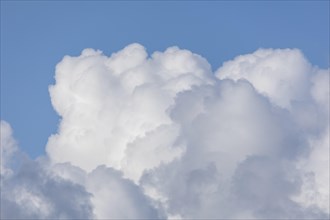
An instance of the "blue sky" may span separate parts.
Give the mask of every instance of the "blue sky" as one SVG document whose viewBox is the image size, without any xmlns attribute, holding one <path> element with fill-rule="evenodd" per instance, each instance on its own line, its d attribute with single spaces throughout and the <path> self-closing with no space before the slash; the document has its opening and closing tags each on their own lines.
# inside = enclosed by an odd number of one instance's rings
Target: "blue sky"
<svg viewBox="0 0 330 220">
<path fill-rule="evenodd" d="M 145 46 L 149 53 L 175 45 L 192 51 L 205 57 L 215 70 L 224 62 L 238 55 L 252 52 L 261 47 L 268 48 L 300 48 L 311 63 L 323 68 L 329 67 L 329 1 L 280 1 L 218 2 L 151 2 L 147 1 L 143 2 L 69 1 L 49 1 L 45 2 L 37 1 L 1 1 L 1 118 L 9 122 L 12 126 L 21 148 L 33 158 L 44 153 L 44 147 L 50 134 L 56 131 L 59 119 L 51 105 L 47 86 L 54 83 L 55 65 L 61 60 L 64 55 L 79 55 L 82 49 L 89 47 L 102 50 L 105 54 L 109 55 L 131 43 L 137 42 Z"/>
</svg>

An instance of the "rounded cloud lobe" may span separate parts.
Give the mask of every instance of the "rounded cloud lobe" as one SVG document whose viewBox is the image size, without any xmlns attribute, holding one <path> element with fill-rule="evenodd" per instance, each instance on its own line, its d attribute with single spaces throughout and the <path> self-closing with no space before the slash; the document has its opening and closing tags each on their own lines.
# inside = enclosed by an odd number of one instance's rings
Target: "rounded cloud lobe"
<svg viewBox="0 0 330 220">
<path fill-rule="evenodd" d="M 91 194 L 86 191 L 84 187 L 61 178 L 52 174 L 51 170 L 47 169 L 45 161 L 34 161 L 30 159 L 23 153 L 19 149 L 12 135 L 12 130 L 9 124 L 5 121 L 1 121 L 1 150 L 2 154 L 1 169 L 1 219 L 50 219 L 59 218 L 63 219 L 74 218 L 93 218 L 92 205 L 90 201 Z"/>
<path fill-rule="evenodd" d="M 329 214 L 329 123 L 329 71 L 312 66 L 298 49 L 260 49 L 251 54 L 239 56 L 227 62 L 214 73 L 204 58 L 187 50 L 171 47 L 163 52 L 155 52 L 149 57 L 144 47 L 138 44 L 132 44 L 109 57 L 98 51 L 86 48 L 79 57 L 65 56 L 56 68 L 56 83 L 50 87 L 51 102 L 61 118 L 58 133 L 50 137 L 46 147 L 47 157 L 44 161 L 32 162 L 31 177 L 49 180 L 28 191 L 50 201 L 43 216 L 55 216 L 56 211 L 70 207 L 74 209 L 56 217 L 71 216 L 81 208 L 87 211 L 79 213 L 87 218 L 294 218 L 327 218 Z M 14 181 L 27 170 L 13 170 L 7 163 L 2 163 L 5 178 L 3 188 L 8 189 L 5 205 L 19 205 L 20 198 L 9 198 L 19 186 Z M 80 200 L 80 204 L 60 206 L 62 199 L 47 191 L 48 184 L 56 185 L 53 190 L 63 193 L 67 191 L 73 192 L 72 200 Z M 9 138 L 0 144 L 4 153 L 16 148 L 7 125 L 4 121 L 1 125 Z"/>
</svg>

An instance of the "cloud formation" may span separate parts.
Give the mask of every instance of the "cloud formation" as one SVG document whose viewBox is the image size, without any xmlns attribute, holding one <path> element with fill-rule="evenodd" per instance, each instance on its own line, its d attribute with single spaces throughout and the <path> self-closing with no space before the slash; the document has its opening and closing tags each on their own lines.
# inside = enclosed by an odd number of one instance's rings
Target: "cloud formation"
<svg viewBox="0 0 330 220">
<path fill-rule="evenodd" d="M 25 219 L 70 218 L 92 218 L 92 205 L 90 201 L 91 194 L 86 191 L 83 187 L 53 175 L 50 170 L 46 169 L 44 162 L 31 160 L 18 149 L 12 136 L 12 130 L 9 124 L 5 121 L 1 121 L 1 147 L 2 153 L 1 182 L 1 219 Z"/>
<path fill-rule="evenodd" d="M 3 157 L 7 163 L 2 163 L 1 184 L 1 219 L 92 219 L 96 218 L 107 219 L 131 219 L 135 218 L 146 219 L 155 219 L 163 217 L 152 205 L 152 201 L 144 195 L 141 189 L 131 181 L 122 177 L 121 172 L 113 169 L 100 166 L 88 173 L 78 167 L 73 166 L 69 163 L 59 163 L 52 165 L 49 162 L 48 158 L 41 157 L 34 161 L 29 158 L 18 149 L 12 136 L 10 125 L 6 121 L 1 121 L 1 146 L 3 151 Z M 14 166 L 8 166 L 9 162 L 14 159 Z M 6 152 L 12 152 L 8 155 Z"/>
<path fill-rule="evenodd" d="M 27 216 L 63 218 L 67 217 L 92 218 L 295 218 L 329 218 L 329 99 L 329 70 L 323 70 L 311 65 L 298 49 L 260 49 L 251 54 L 239 56 L 225 63 L 214 74 L 204 58 L 187 50 L 171 47 L 163 52 L 155 52 L 149 56 L 144 47 L 138 44 L 131 44 L 109 57 L 94 49 L 85 49 L 79 57 L 65 56 L 56 68 L 56 83 L 50 87 L 51 102 L 61 118 L 58 132 L 50 137 L 46 147 L 47 156 L 37 161 L 23 162 L 30 165 L 15 169 L 7 165 L 13 151 L 19 151 L 11 135 L 10 125 L 3 121 L 1 125 L 2 139 L 1 146 L 4 157 L 2 168 L 3 188 L 6 192 L 2 197 L 9 210 L 5 212 L 7 216 L 20 215 L 9 211 L 16 207 L 24 213 L 22 202 L 28 201 L 39 209 L 39 213 L 30 207 Z M 65 192 L 71 193 L 70 200 L 62 201 Z M 34 188 L 28 189 L 29 184 L 34 184 Z M 31 195 L 22 198 L 15 195 Z"/>
</svg>

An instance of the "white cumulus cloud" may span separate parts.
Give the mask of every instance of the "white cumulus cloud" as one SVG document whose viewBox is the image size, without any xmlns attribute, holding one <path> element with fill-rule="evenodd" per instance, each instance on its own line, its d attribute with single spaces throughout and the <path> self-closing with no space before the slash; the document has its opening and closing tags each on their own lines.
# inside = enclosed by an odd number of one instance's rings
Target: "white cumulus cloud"
<svg viewBox="0 0 330 220">
<path fill-rule="evenodd" d="M 184 218 L 267 218 L 329 218 L 329 69 L 320 69 L 310 64 L 299 49 L 260 49 L 251 54 L 243 55 L 226 62 L 214 74 L 204 58 L 187 50 L 171 47 L 162 52 L 155 52 L 148 56 L 145 48 L 138 44 L 132 44 L 109 56 L 92 49 L 86 49 L 77 57 L 66 56 L 56 67 L 55 84 L 50 86 L 51 101 L 61 119 L 57 133 L 50 136 L 46 148 L 47 156 L 39 160 L 24 162 L 31 165 L 16 170 L 7 165 L 13 151 L 20 151 L 11 136 L 10 126 L 5 122 L 0 125 L 5 138 L 1 137 L 1 146 L 5 158 L 2 168 L 3 188 L 7 192 L 2 196 L 8 208 L 5 216 L 22 216 L 27 209 L 26 216 L 36 218 L 55 217 L 104 218 Z M 70 200 L 64 201 L 61 195 L 66 192 L 70 193 Z M 16 206 L 23 212 L 12 213 Z"/>
</svg>

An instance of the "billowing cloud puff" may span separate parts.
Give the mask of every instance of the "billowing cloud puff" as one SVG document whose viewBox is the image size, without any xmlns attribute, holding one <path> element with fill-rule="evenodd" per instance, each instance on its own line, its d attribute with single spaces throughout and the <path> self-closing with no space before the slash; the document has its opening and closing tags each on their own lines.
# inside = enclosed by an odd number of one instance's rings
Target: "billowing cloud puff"
<svg viewBox="0 0 330 220">
<path fill-rule="evenodd" d="M 92 196 L 90 201 L 93 205 L 93 212 L 95 217 L 101 219 L 157 219 L 163 217 L 162 211 L 153 207 L 153 201 L 149 198 L 145 196 L 141 188 L 130 180 L 123 178 L 121 172 L 105 166 L 99 166 L 91 172 L 87 173 L 78 167 L 75 167 L 69 164 L 66 163 L 62 164 L 57 164 L 51 168 L 57 176 L 74 183 L 83 185 L 85 188 Z"/>
<path fill-rule="evenodd" d="M 260 93 L 268 97 L 275 104 L 287 108 L 291 108 L 292 102 L 304 100 L 310 95 L 308 88 L 310 83 L 309 76 L 314 72 L 311 66 L 300 51 L 296 49 L 275 49 L 277 50 L 269 49 L 260 49 L 251 54 L 239 56 L 233 60 L 224 63 L 223 66 L 216 71 L 216 76 L 220 79 L 231 79 L 236 80 L 241 79 L 245 79 L 251 82 L 258 91 Z"/>
<path fill-rule="evenodd" d="M 164 53 L 156 52 L 148 60 L 146 51 L 141 45 L 132 44 L 110 57 L 105 56 L 101 52 L 88 49 L 84 50 L 79 57 L 65 57 L 56 67 L 56 84 L 50 87 L 50 91 L 53 105 L 62 118 L 58 134 L 51 137 L 47 146 L 47 152 L 54 162 L 64 162 L 68 161 L 86 170 L 90 171 L 99 165 L 104 164 L 119 169 L 124 170 L 124 174 L 137 180 L 144 169 L 151 168 L 180 156 L 183 151 L 182 146 L 177 146 L 174 142 L 179 130 L 172 122 L 167 110 L 174 102 L 176 95 L 180 92 L 202 84 L 209 84 L 213 82 L 210 66 L 205 59 L 188 51 L 174 47 L 167 49 Z M 140 156 L 150 151 L 154 151 L 148 160 L 135 158 Z M 158 158 L 152 159 L 155 154 Z"/>
<path fill-rule="evenodd" d="M 70 189 L 72 201 L 79 198 L 80 203 L 76 204 L 59 216 L 71 216 L 82 207 L 87 207 L 80 214 L 91 218 L 250 218 L 329 218 L 329 70 L 323 70 L 311 65 L 298 49 L 260 49 L 251 54 L 239 56 L 227 62 L 213 74 L 207 60 L 196 54 L 173 46 L 162 52 L 155 52 L 149 56 L 144 47 L 134 43 L 108 57 L 100 51 L 85 49 L 79 57 L 65 56 L 56 68 L 56 83 L 50 87 L 51 102 L 61 118 L 58 132 L 50 137 L 46 147 L 47 157 L 40 161 L 31 163 L 34 170 L 40 170 L 34 179 L 49 179 L 58 192 Z M 56 216 L 48 213 L 59 213 L 61 198 L 47 192 L 48 184 L 41 183 L 29 193 L 38 195 L 50 205 L 41 209 L 46 211 L 37 216 Z M 12 170 L 12 176 L 5 181 L 9 196 L 20 186 L 14 184 L 16 177 L 27 172 L 23 170 Z M 14 142 L 7 138 L 8 147 L 2 146 L 3 149 L 16 149 Z M 13 197 L 7 204 L 19 204 L 19 198 Z"/>
<path fill-rule="evenodd" d="M 178 104 L 171 110 L 171 115 L 174 121 L 182 125 L 182 134 L 179 139 L 186 144 L 186 152 L 180 159 L 146 172 L 141 181 L 148 194 L 157 198 L 161 198 L 168 212 L 172 215 L 179 215 L 184 218 L 261 218 L 265 219 L 270 218 L 326 218 L 328 211 L 329 197 L 328 181 L 329 175 L 329 146 L 315 146 L 310 143 L 310 139 L 296 122 L 287 110 L 274 105 L 264 96 L 258 93 L 251 84 L 243 80 L 235 82 L 228 80 L 222 80 L 215 86 L 206 86 L 179 94 L 176 100 Z M 309 187 L 310 182 L 306 182 L 306 175 L 318 176 L 317 184 L 312 184 L 313 188 L 308 188 L 308 194 L 314 196 L 314 201 L 306 204 L 307 198 L 300 200 L 295 198 L 306 193 L 305 189 Z M 300 160 L 306 160 L 319 166 L 308 174 L 306 169 L 297 162 Z M 317 156 L 312 156 L 319 150 L 324 154 L 318 161 Z"/>
<path fill-rule="evenodd" d="M 15 153 L 17 153 L 18 149 L 17 143 L 13 137 L 12 134 L 13 132 L 11 126 L 5 121 L 1 121 L 0 128 L 1 136 L 0 134 L 1 140 L 0 138 L 1 154 L 1 165 L 0 174 L 3 175 L 7 175 L 11 170 L 6 167 L 10 167 L 10 160 Z"/>
<path fill-rule="evenodd" d="M 9 124 L 5 121 L 1 121 L 2 152 L 4 161 L 9 161 L 13 159 L 20 160 L 11 167 L 4 163 L 2 164 L 5 172 L 1 174 L 1 218 L 10 219 L 87 219 L 95 218 L 109 219 L 131 219 L 135 218 L 146 219 L 156 219 L 164 216 L 160 211 L 154 208 L 150 199 L 146 197 L 140 188 L 130 180 L 123 178 L 121 172 L 102 166 L 98 167 L 92 173 L 87 173 L 78 167 L 73 166 L 68 163 L 50 165 L 47 158 L 40 158 L 35 161 L 31 160 L 19 150 L 12 136 L 12 132 Z"/>
<path fill-rule="evenodd" d="M 33 161 L 20 152 L 12 135 L 12 131 L 10 126 L 6 121 L 1 121 L 1 140 L 2 164 L 1 175 L 1 218 L 8 219 L 25 219 L 70 218 L 93 218 L 92 207 L 90 200 L 90 194 L 81 186 L 52 175 L 45 167 L 42 161 Z M 7 163 L 9 161 L 12 163 Z"/>
</svg>

